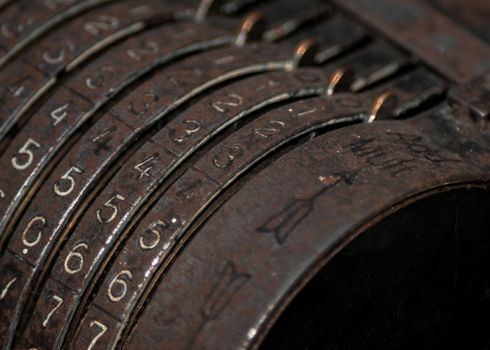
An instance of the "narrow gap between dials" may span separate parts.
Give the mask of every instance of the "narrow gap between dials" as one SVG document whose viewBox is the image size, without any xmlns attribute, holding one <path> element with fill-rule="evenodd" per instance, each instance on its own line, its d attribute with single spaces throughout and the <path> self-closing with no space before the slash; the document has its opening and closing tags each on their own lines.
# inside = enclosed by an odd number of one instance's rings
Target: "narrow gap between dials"
<svg viewBox="0 0 490 350">
<path fill-rule="evenodd" d="M 72 328 L 77 325 L 79 317 L 83 314 L 84 306 L 87 302 L 86 299 L 90 297 L 94 282 L 100 278 L 99 275 L 104 273 L 104 267 L 110 265 L 112 261 L 112 257 L 117 255 L 122 243 L 127 239 L 134 228 L 137 224 L 138 220 L 146 214 L 166 190 L 170 186 L 184 173 L 201 158 L 203 154 L 207 153 L 212 148 L 234 132 L 244 126 L 271 110 L 301 99 L 298 97 L 291 97 L 289 99 L 269 105 L 244 117 L 240 122 L 237 122 L 229 126 L 209 140 L 190 156 L 177 166 L 163 182 L 157 187 L 146 201 L 140 207 L 126 225 L 118 239 L 117 238 L 112 248 L 107 254 L 87 290 L 83 295 L 80 309 L 77 311 L 72 323 Z M 71 329 L 68 333 L 69 334 L 76 329 Z M 100 190 L 104 189 L 101 186 Z"/>
<path fill-rule="evenodd" d="M 238 78 L 229 80 L 209 89 L 188 101 L 169 114 L 138 137 L 139 138 L 114 160 L 113 165 L 96 183 L 90 193 L 78 206 L 76 211 L 71 217 L 68 224 L 65 227 L 61 236 L 57 239 L 56 244 L 51 251 L 48 258 L 44 262 L 43 267 L 36 279 L 33 290 L 38 291 L 44 283 L 45 278 L 49 273 L 55 261 L 56 253 L 64 248 L 65 239 L 76 226 L 76 223 L 95 199 L 98 194 L 103 190 L 105 186 L 117 172 L 126 161 L 136 151 L 165 125 L 182 111 L 198 101 L 201 98 L 229 84 L 248 77 L 251 75 L 246 75 Z M 24 314 L 30 315 L 38 297 L 34 292 L 24 309 Z M 17 330 L 17 334 L 25 327 L 24 323 L 28 321 L 29 317 L 24 317 Z"/>
<path fill-rule="evenodd" d="M 38 40 L 45 37 L 47 35 L 52 31 L 64 25 L 68 21 L 95 9 L 110 5 L 117 0 L 101 0 L 100 2 L 96 0 L 93 1 L 89 0 L 88 1 L 82 2 L 66 8 L 64 11 L 54 16 L 47 22 L 37 28 L 26 37 L 19 42 L 12 48 L 6 52 L 6 53 L 0 60 L 0 69 L 1 69 L 20 54 L 23 51 L 34 44 Z M 13 3 L 8 6 L 12 6 L 16 3 Z"/>
<path fill-rule="evenodd" d="M 193 235 L 198 233 L 198 231 L 212 216 L 218 209 L 222 206 L 249 181 L 259 173 L 280 158 L 300 147 L 315 138 L 322 136 L 339 129 L 345 128 L 362 123 L 362 119 L 353 118 L 351 122 L 345 122 L 331 126 L 322 127 L 301 136 L 293 138 L 253 166 L 243 174 L 238 177 L 233 183 L 215 198 L 193 222 L 183 235 L 179 242 L 174 248 L 169 256 L 165 259 L 165 263 L 161 266 L 147 289 L 137 304 L 122 335 L 118 348 L 122 347 L 133 329 L 146 306 L 152 300 L 152 295 L 157 288 L 159 281 L 171 266 L 173 261 L 182 253 L 185 247 L 192 239 Z"/>
<path fill-rule="evenodd" d="M 163 275 L 171 265 L 174 260 L 183 250 L 190 241 L 197 228 L 208 218 L 212 215 L 215 210 L 219 207 L 248 180 L 255 175 L 259 170 L 264 168 L 280 157 L 292 151 L 301 145 L 309 141 L 319 133 L 323 134 L 340 128 L 344 128 L 361 122 L 361 118 L 353 118 L 351 122 L 343 122 L 339 124 L 319 129 L 300 136 L 295 136 L 263 159 L 251 166 L 251 168 L 234 180 L 232 184 L 214 199 L 194 221 L 189 228 L 183 234 L 179 241 L 168 256 L 164 259 L 164 263 L 158 270 L 149 285 L 136 305 L 123 332 L 117 348 L 121 348 L 124 344 L 145 307 L 147 303 L 151 300 L 152 293 L 156 290 L 156 286 Z"/>
<path fill-rule="evenodd" d="M 77 325 L 79 319 L 85 312 L 85 306 L 89 303 L 94 293 L 97 292 L 100 286 L 95 283 L 100 279 L 105 277 L 106 273 L 105 267 L 110 266 L 119 253 L 125 243 L 131 235 L 139 220 L 145 216 L 152 208 L 154 204 L 158 201 L 170 186 L 183 174 L 189 169 L 203 156 L 233 133 L 257 119 L 268 112 L 297 101 L 306 99 L 315 96 L 292 97 L 283 101 L 271 104 L 263 108 L 248 115 L 226 128 L 218 134 L 214 136 L 202 146 L 187 159 L 182 162 L 170 175 L 165 181 L 156 188 L 145 203 L 141 206 L 130 220 L 108 254 L 98 272 L 94 277 L 82 300 L 81 307 L 77 314 L 78 317 L 74 318 L 73 325 Z"/>
<path fill-rule="evenodd" d="M 103 115 L 109 111 L 112 106 L 122 99 L 136 87 L 143 84 L 155 74 L 184 58 L 201 53 L 204 49 L 191 52 L 186 52 L 182 55 L 174 57 L 162 64 L 156 64 L 148 69 L 144 69 L 142 74 L 132 81 L 114 96 L 108 96 L 101 106 L 96 108 L 95 112 L 88 118 L 66 142 L 62 144 L 36 177 L 35 182 L 30 186 L 29 190 L 17 207 L 15 212 L 12 216 L 9 223 L 6 228 L 4 233 L 0 238 L 0 252 L 3 252 L 5 248 L 4 246 L 11 233 L 12 230 L 16 225 L 29 201 L 51 172 L 70 150 L 72 146 L 78 142 L 85 132 L 93 126 Z"/>
<path fill-rule="evenodd" d="M 140 30 L 130 32 L 128 35 L 118 37 L 116 40 L 112 41 L 107 45 L 98 50 L 89 56 L 72 70 L 67 72 L 64 68 L 55 74 L 55 83 L 47 91 L 42 93 L 41 96 L 37 97 L 34 103 L 26 110 L 9 130 L 5 136 L 0 142 L 0 155 L 3 154 L 10 143 L 17 135 L 30 118 L 35 114 L 39 107 L 43 105 L 62 84 L 74 76 L 79 72 L 88 66 L 99 57 L 104 55 L 111 49 L 117 46 L 123 42 L 143 33 L 154 29 L 161 26 L 170 25 L 176 21 L 163 18 L 159 21 L 151 20 L 144 24 Z M 89 50 L 100 43 L 95 43 Z M 72 62 L 68 62 L 65 66 L 69 65 Z"/>
<path fill-rule="evenodd" d="M 110 178 L 114 172 L 113 170 L 109 175 L 106 175 L 108 176 L 103 178 Z M 127 89 L 130 89 L 132 87 L 127 87 Z M 115 101 L 112 101 L 112 105 L 114 102 Z M 230 82 L 229 80 L 228 83 Z"/>
</svg>

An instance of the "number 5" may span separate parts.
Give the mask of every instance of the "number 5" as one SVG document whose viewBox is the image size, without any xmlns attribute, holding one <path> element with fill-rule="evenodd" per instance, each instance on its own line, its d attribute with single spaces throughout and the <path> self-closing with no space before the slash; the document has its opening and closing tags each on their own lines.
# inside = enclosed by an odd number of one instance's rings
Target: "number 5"
<svg viewBox="0 0 490 350">
<path fill-rule="evenodd" d="M 119 194 L 116 194 L 116 195 L 110 198 L 104 205 L 105 207 L 110 208 L 112 212 L 110 216 L 106 218 L 102 215 L 102 213 L 101 209 L 98 209 L 96 213 L 97 218 L 99 222 L 104 224 L 112 222 L 116 217 L 119 211 L 119 207 L 115 204 L 112 202 L 116 200 L 122 201 L 126 200 L 124 199 L 126 198 Z"/>
<path fill-rule="evenodd" d="M 22 155 L 27 157 L 26 161 L 24 162 L 20 162 L 18 158 L 18 156 L 14 156 L 11 161 L 13 167 L 18 170 L 24 170 L 28 168 L 32 163 L 34 156 L 32 150 L 29 149 L 30 146 L 37 148 L 41 147 L 41 145 L 33 139 L 29 138 L 26 143 L 22 146 L 18 152 L 19 155 Z"/>
<path fill-rule="evenodd" d="M 75 187 L 75 179 L 70 175 L 73 173 L 83 174 L 83 170 L 75 166 L 72 166 L 60 179 L 53 187 L 55 194 L 62 197 L 66 196 L 70 194 L 71 194 Z M 59 183 L 62 181 L 67 181 L 69 185 L 68 185 L 66 190 L 62 190 L 61 191 Z"/>
</svg>

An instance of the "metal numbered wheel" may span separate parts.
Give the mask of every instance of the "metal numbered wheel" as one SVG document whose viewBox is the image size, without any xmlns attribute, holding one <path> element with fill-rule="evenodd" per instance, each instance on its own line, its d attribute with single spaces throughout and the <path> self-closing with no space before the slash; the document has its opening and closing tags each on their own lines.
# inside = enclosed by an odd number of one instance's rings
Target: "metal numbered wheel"
<svg viewBox="0 0 490 350">
<path fill-rule="evenodd" d="M 489 1 L 287 0 L 0 0 L 0 346 L 4 349 L 391 349 L 490 348 L 490 56 Z"/>
</svg>

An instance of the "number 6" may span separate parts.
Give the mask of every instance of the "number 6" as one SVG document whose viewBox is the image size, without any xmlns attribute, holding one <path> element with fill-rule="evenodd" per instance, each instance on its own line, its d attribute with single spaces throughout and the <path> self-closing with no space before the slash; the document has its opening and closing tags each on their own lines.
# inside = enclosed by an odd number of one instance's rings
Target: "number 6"
<svg viewBox="0 0 490 350">
<path fill-rule="evenodd" d="M 108 288 L 108 295 L 109 299 L 113 302 L 118 302 L 123 299 L 126 295 L 127 291 L 127 282 L 121 278 L 126 275 L 129 280 L 132 280 L 133 277 L 131 272 L 128 270 L 123 270 L 117 274 L 111 282 Z M 115 285 L 119 285 L 122 287 L 122 291 L 119 295 L 115 296 L 113 290 L 115 286 Z"/>
<path fill-rule="evenodd" d="M 68 274 L 73 275 L 79 272 L 80 272 L 83 267 L 84 262 L 84 258 L 82 254 L 76 250 L 80 249 L 84 249 L 84 250 L 88 249 L 88 245 L 84 243 L 80 243 L 73 248 L 67 256 L 64 262 L 64 269 Z M 74 264 L 70 264 L 70 260 L 73 260 L 71 259 L 75 259 L 75 263 Z M 70 265 L 74 266 L 74 268 L 70 267 Z"/>
</svg>

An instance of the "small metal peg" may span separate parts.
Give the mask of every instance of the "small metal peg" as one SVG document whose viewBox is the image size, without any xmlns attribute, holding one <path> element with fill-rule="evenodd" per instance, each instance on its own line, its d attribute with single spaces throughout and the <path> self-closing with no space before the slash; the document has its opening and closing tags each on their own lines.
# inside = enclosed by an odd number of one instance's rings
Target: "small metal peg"
<svg viewBox="0 0 490 350">
<path fill-rule="evenodd" d="M 369 115 L 368 122 L 370 123 L 377 119 L 388 119 L 393 117 L 395 111 L 398 105 L 398 97 L 394 93 L 390 92 L 386 92 L 381 95 L 377 97 L 372 106 L 370 110 Z"/>
<path fill-rule="evenodd" d="M 209 14 L 211 12 L 217 9 L 222 5 L 224 1 L 222 0 L 201 0 L 201 1 L 195 13 L 194 19 L 196 23 L 201 23 L 205 21 Z"/>
<path fill-rule="evenodd" d="M 260 40 L 265 30 L 265 23 L 263 15 L 259 12 L 252 12 L 245 17 L 241 24 L 235 43 L 236 46 L 240 47 L 244 46 L 246 42 L 252 41 L 256 41 Z"/>
<path fill-rule="evenodd" d="M 340 68 L 335 71 L 330 78 L 328 84 L 326 91 L 326 95 L 330 96 L 338 92 L 346 92 L 350 91 L 350 88 L 355 78 L 354 70 L 351 68 Z"/>
<path fill-rule="evenodd" d="M 314 39 L 309 38 L 301 41 L 296 47 L 294 51 L 294 55 L 290 63 L 290 70 L 295 69 L 301 66 L 310 66 L 315 65 L 315 57 L 318 51 L 318 47 Z"/>
</svg>

